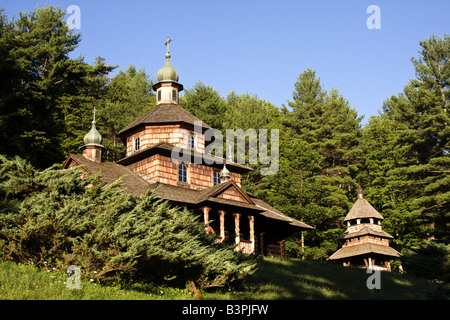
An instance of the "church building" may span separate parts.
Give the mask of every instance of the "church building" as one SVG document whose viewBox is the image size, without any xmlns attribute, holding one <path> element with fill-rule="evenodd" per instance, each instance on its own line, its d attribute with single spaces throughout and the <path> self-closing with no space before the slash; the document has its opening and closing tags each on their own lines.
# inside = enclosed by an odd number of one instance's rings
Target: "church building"
<svg viewBox="0 0 450 320">
<path fill-rule="evenodd" d="M 339 262 L 346 266 L 354 266 L 382 270 L 391 271 L 390 260 L 399 258 L 402 255 L 397 251 L 389 246 L 389 239 L 394 238 L 389 234 L 381 229 L 381 222 L 384 218 L 381 215 L 363 196 L 363 190 L 360 185 L 358 189 L 358 198 L 345 218 L 343 223 L 346 223 L 347 229 L 339 238 L 343 243 L 342 247 L 328 259 L 333 262 Z"/>
<path fill-rule="evenodd" d="M 126 192 L 142 196 L 149 189 L 156 189 L 156 196 L 169 201 L 174 204 L 184 206 L 201 216 L 201 221 L 208 224 L 207 231 L 216 235 L 219 242 L 227 238 L 235 242 L 237 251 L 249 254 L 259 253 L 263 255 L 285 257 L 285 240 L 294 233 L 311 229 L 309 225 L 287 216 L 263 201 L 244 191 L 241 187 L 241 175 L 253 170 L 247 166 L 206 154 L 205 131 L 212 128 L 178 105 L 179 95 L 184 86 L 178 82 L 178 71 L 170 64 L 169 38 L 166 43 L 167 48 L 166 61 L 157 74 L 157 83 L 152 86 L 156 94 L 156 106 L 120 130 L 118 134 L 126 146 L 126 156 L 115 163 L 102 161 L 102 154 L 105 149 L 102 145 L 102 137 L 96 129 L 95 112 L 91 130 L 85 136 L 81 155 L 70 154 L 61 169 L 79 167 L 88 175 L 103 171 L 102 181 L 108 185 L 123 176 L 122 189 Z M 189 160 L 181 162 L 172 157 L 174 148 L 181 145 L 183 158 Z M 200 124 L 201 129 L 194 130 L 194 125 Z"/>
</svg>

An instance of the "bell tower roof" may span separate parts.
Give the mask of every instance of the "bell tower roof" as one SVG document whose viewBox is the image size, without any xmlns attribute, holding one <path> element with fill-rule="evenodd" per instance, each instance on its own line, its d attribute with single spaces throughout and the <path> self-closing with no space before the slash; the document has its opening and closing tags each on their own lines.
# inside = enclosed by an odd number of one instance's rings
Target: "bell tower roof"
<svg viewBox="0 0 450 320">
<path fill-rule="evenodd" d="M 374 218 L 382 220 L 385 219 L 381 215 L 368 201 L 364 199 L 363 193 L 363 189 L 359 185 L 358 192 L 358 197 L 356 201 L 351 209 L 343 221 L 345 222 L 349 220 L 364 218 Z"/>
</svg>

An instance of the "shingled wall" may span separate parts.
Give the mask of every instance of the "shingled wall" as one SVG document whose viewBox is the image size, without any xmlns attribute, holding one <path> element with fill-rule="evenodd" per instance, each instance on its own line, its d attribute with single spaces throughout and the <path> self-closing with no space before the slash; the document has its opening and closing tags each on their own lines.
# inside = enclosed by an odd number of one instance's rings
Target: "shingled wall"
<svg viewBox="0 0 450 320">
<path fill-rule="evenodd" d="M 178 181 L 178 165 L 172 162 L 171 158 L 157 154 L 129 165 L 128 168 L 140 174 L 143 178 L 149 182 L 156 182 L 173 185 L 179 185 L 191 188 L 192 189 L 204 189 L 213 186 L 213 168 L 205 165 L 191 163 L 187 164 L 188 172 L 188 184 L 183 184 Z M 240 174 L 232 172 L 230 172 L 230 177 L 240 186 Z M 228 199 L 234 199 L 235 195 L 230 193 Z"/>
<path fill-rule="evenodd" d="M 137 131 L 127 136 L 127 144 L 126 156 L 131 156 L 134 152 L 133 138 L 140 136 L 140 150 L 144 150 L 161 142 L 165 142 L 177 146 L 187 147 L 187 141 L 188 141 L 186 133 L 189 132 L 190 134 L 195 136 L 195 150 L 198 152 L 203 153 L 205 148 L 204 135 L 199 133 L 195 133 L 191 130 L 189 130 L 178 124 L 173 125 L 155 126 L 147 126 L 143 129 Z"/>
</svg>

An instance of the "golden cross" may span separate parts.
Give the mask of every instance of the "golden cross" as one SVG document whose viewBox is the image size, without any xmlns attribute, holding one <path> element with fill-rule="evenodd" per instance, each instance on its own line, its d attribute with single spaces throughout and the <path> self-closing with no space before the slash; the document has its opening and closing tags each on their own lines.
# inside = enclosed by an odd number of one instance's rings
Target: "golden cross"
<svg viewBox="0 0 450 320">
<path fill-rule="evenodd" d="M 168 37 L 167 36 L 167 41 L 163 44 L 167 46 L 167 53 L 169 53 L 169 43 L 173 41 Z"/>
<path fill-rule="evenodd" d="M 93 113 L 93 120 L 95 123 L 95 115 L 97 110 L 94 106 Z"/>
</svg>

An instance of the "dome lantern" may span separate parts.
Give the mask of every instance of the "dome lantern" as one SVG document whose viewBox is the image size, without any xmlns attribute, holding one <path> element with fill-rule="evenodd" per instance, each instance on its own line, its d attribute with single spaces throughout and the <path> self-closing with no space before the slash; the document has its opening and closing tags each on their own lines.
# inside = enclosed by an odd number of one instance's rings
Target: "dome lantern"
<svg viewBox="0 0 450 320">
<path fill-rule="evenodd" d="M 166 61 L 164 65 L 158 70 L 157 75 L 157 83 L 153 85 L 153 89 L 157 94 L 157 104 L 168 104 L 166 103 L 178 104 L 178 98 L 179 94 L 183 89 L 183 85 L 178 82 L 179 77 L 177 71 L 170 62 L 171 55 L 169 49 L 169 44 L 172 40 L 167 36 L 167 41 L 164 43 L 167 47 L 167 51 L 165 55 Z"/>
</svg>

